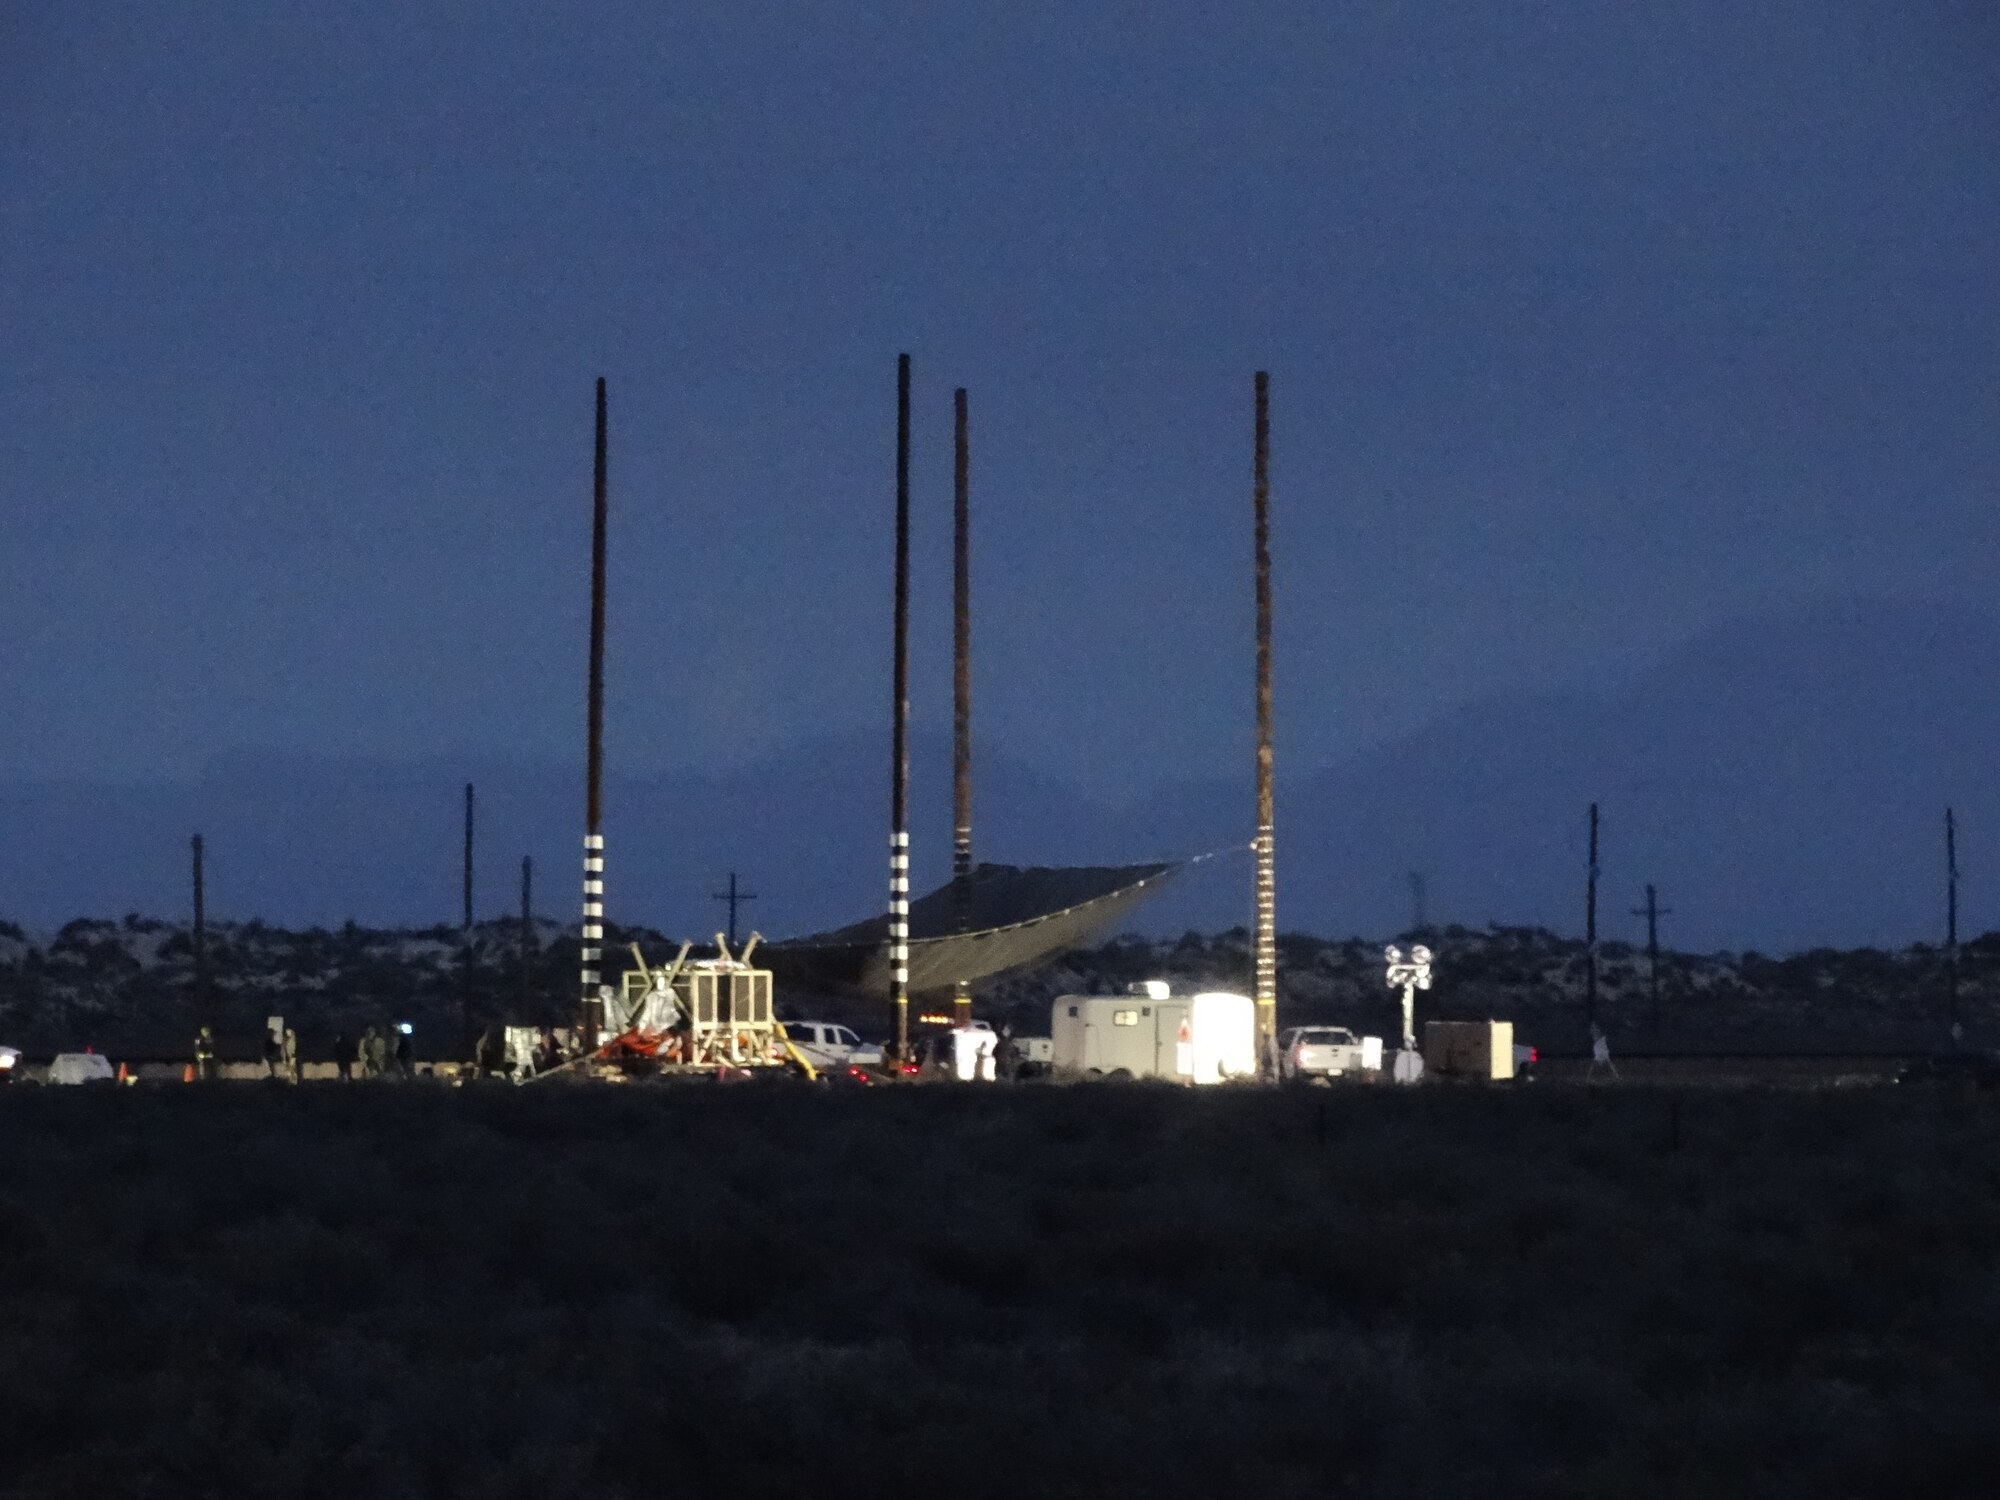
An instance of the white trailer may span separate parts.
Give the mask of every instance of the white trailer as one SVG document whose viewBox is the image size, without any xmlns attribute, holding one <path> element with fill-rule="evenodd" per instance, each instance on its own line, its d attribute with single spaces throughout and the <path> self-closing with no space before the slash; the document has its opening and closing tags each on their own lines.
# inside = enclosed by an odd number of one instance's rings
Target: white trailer
<svg viewBox="0 0 2000 1500">
<path fill-rule="evenodd" d="M 1504 1081 L 1513 1079 L 1515 1054 L 1512 1021 L 1458 1021 L 1430 1020 L 1424 1026 L 1423 1053 L 1426 1071 L 1434 1074 Z"/>
<path fill-rule="evenodd" d="M 1257 1076 L 1255 1003 L 1247 996 L 1216 992 L 1174 997 L 1165 982 L 1148 981 L 1122 996 L 1062 996 L 1054 1003 L 1051 1028 L 1051 1067 L 1056 1074 L 1077 1077 L 1122 1075 L 1134 1078 L 1159 1078 L 1201 1085 Z"/>
</svg>

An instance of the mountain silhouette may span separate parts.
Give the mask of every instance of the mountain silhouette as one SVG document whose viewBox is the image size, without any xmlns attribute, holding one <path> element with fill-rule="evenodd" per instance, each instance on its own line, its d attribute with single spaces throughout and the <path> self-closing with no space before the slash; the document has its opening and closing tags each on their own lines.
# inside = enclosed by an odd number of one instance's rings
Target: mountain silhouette
<svg viewBox="0 0 2000 1500">
<path fill-rule="evenodd" d="M 1582 933 L 1587 805 L 1602 807 L 1600 936 L 1642 936 L 1632 912 L 1650 881 L 1671 909 L 1663 934 L 1679 948 L 1788 951 L 1819 946 L 1888 946 L 1943 937 L 1943 808 L 1958 809 L 1964 935 L 1996 926 L 1989 847 L 2000 835 L 2000 796 L 1990 768 L 2000 724 L 1990 664 L 2000 660 L 2000 615 L 1974 607 L 1909 601 L 1847 601 L 1725 624 L 1602 689 L 1504 696 L 1465 705 L 1422 730 L 1311 771 L 1284 760 L 1284 718 L 1314 709 L 1279 698 L 1279 916 L 1285 930 L 1392 935 L 1411 924 L 1410 871 L 1424 874 L 1430 920 L 1540 926 Z M 374 762 L 244 751 L 219 758 L 197 782 L 115 786 L 56 781 L 0 786 L 0 915 L 38 929 L 83 915 L 178 914 L 188 906 L 188 835 L 205 834 L 210 912 L 287 923 L 457 923 L 462 784 L 478 786 L 477 914 L 485 918 L 517 909 L 521 855 L 534 856 L 536 911 L 568 920 L 580 901 L 581 769 L 505 760 Z M 741 920 L 776 937 L 826 929 L 876 912 L 886 895 L 887 754 L 881 739 L 852 736 L 808 740 L 733 767 L 622 777 L 613 743 L 605 792 L 609 904 L 614 917 L 701 937 L 725 920 L 712 896 L 733 869 L 757 896 Z M 976 756 L 975 839 L 979 858 L 1022 864 L 1121 862 L 1247 845 L 1252 823 L 1249 766 L 1240 779 L 1144 788 L 1113 806 L 983 744 Z M 1191 870 L 1134 918 L 1141 930 L 1218 929 L 1249 921 L 1249 860 L 1228 856 Z M 914 883 L 925 890 L 949 875 L 950 747 L 944 735 L 912 737 Z"/>
</svg>

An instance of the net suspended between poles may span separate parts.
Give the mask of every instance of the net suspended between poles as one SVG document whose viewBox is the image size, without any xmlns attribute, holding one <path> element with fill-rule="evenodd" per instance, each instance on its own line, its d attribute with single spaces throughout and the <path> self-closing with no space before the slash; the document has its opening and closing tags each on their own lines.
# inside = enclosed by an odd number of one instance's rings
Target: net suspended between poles
<svg viewBox="0 0 2000 1500">
<path fill-rule="evenodd" d="M 971 930 L 955 931 L 962 920 L 958 882 L 950 882 L 910 904 L 909 993 L 933 993 L 1021 968 L 1088 941 L 1194 860 L 1109 867 L 1028 868 L 981 863 L 966 878 Z M 760 952 L 781 985 L 827 993 L 885 1000 L 890 994 L 889 924 L 885 915 L 825 933 L 768 945 Z"/>
</svg>

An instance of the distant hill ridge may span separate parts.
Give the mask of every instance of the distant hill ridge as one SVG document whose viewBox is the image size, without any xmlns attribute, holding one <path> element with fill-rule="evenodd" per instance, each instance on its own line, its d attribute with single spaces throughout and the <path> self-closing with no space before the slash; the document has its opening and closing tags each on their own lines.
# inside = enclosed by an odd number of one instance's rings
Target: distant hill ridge
<svg viewBox="0 0 2000 1500">
<path fill-rule="evenodd" d="M 1668 939 L 1691 949 L 1892 946 L 1943 938 L 1943 807 L 1958 809 L 1966 930 L 2000 926 L 2000 796 L 1990 768 L 2000 741 L 2000 614 L 1985 608 L 1900 600 L 1838 603 L 1713 629 L 1602 690 L 1508 695 L 1459 707 L 1422 731 L 1312 770 L 1285 760 L 1286 720 L 1339 707 L 1279 699 L 1279 904 L 1282 923 L 1311 931 L 1392 931 L 1411 920 L 1408 873 L 1422 872 L 1433 917 L 1582 931 L 1585 807 L 1599 801 L 1603 820 L 1601 933 L 1633 937 L 1646 883 L 1661 889 Z M 461 785 L 479 790 L 479 911 L 514 909 L 523 854 L 534 856 L 536 908 L 567 915 L 578 905 L 580 771 L 504 760 L 363 762 L 287 754 L 230 753 L 197 782 L 118 786 L 58 782 L 0 784 L 0 911 L 50 930 L 77 913 L 185 910 L 189 833 L 205 833 L 211 911 L 284 923 L 404 925 L 457 915 Z M 649 776 L 620 775 L 615 745 L 606 788 L 609 908 L 662 929 L 713 932 L 721 912 L 710 896 L 732 868 L 760 895 L 746 918 L 775 937 L 834 927 L 880 909 L 884 888 L 885 748 L 869 735 L 808 740 L 734 767 Z M 1121 862 L 1248 843 L 1248 755 L 1243 776 L 1090 796 L 985 743 L 979 747 L 975 837 L 981 857 L 1017 863 Z M 1230 926 L 1249 918 L 1248 862 L 1221 859 L 1142 908 L 1138 923 L 1150 932 Z M 942 734 L 913 737 L 915 870 L 919 888 L 939 882 L 948 868 L 950 747 Z M 1116 786 L 1115 747 L 1106 747 L 1105 786 Z"/>
<path fill-rule="evenodd" d="M 205 933 L 214 1015 L 237 1051 L 253 1048 L 267 1015 L 284 1014 L 312 1049 L 371 1025 L 412 1021 L 424 1056 L 457 1055 L 466 1029 L 502 1022 L 560 1023 L 569 1019 L 576 980 L 576 938 L 551 922 L 538 923 L 524 967 L 518 921 L 455 928 L 286 930 L 255 922 L 212 924 Z M 1936 949 L 1819 951 L 1781 960 L 1750 953 L 1662 954 L 1660 1014 L 1653 1013 L 1649 960 L 1627 943 L 1599 946 L 1600 1019 L 1622 1044 L 1826 1048 L 1937 1045 L 1943 1041 L 1949 1001 L 1942 958 Z M 135 916 L 116 921 L 78 919 L 44 941 L 0 922 L 0 1042 L 46 1050 L 70 1046 L 178 1055 L 196 1024 L 195 977 L 189 927 Z M 1418 933 L 1437 951 L 1437 986 L 1422 998 L 1420 1014 L 1513 1019 L 1541 1046 L 1581 1046 L 1584 1034 L 1585 946 L 1538 929 L 1449 927 Z M 1051 1001 L 1064 993 L 1118 993 L 1139 979 L 1165 979 L 1182 989 L 1247 987 L 1250 973 L 1249 934 L 1239 927 L 1218 935 L 1117 939 L 979 989 L 978 1010 L 1030 1032 L 1046 1031 Z M 1399 1023 L 1375 940 L 1281 937 L 1281 1023 L 1338 1022 L 1393 1036 Z M 2000 932 L 1965 945 L 1961 959 L 1960 1012 L 1974 1041 L 2000 1037 Z M 823 997 L 781 989 L 780 1014 L 849 1020 L 872 1034 L 882 1029 L 882 1015 Z M 656 961 L 672 953 L 676 939 L 644 929 L 612 929 L 613 973 L 624 966 L 625 944 L 636 941 Z"/>
</svg>

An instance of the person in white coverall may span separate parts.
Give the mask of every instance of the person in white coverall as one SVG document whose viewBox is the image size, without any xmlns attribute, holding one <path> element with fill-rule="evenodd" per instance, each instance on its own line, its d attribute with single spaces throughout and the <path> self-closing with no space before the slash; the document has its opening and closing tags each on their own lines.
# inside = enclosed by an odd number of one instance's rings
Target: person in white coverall
<svg viewBox="0 0 2000 1500">
<path fill-rule="evenodd" d="M 991 1030 L 961 1026 L 953 1031 L 953 1075 L 960 1081 L 994 1081 L 997 1073 L 995 1058 L 998 1038 Z"/>
</svg>

